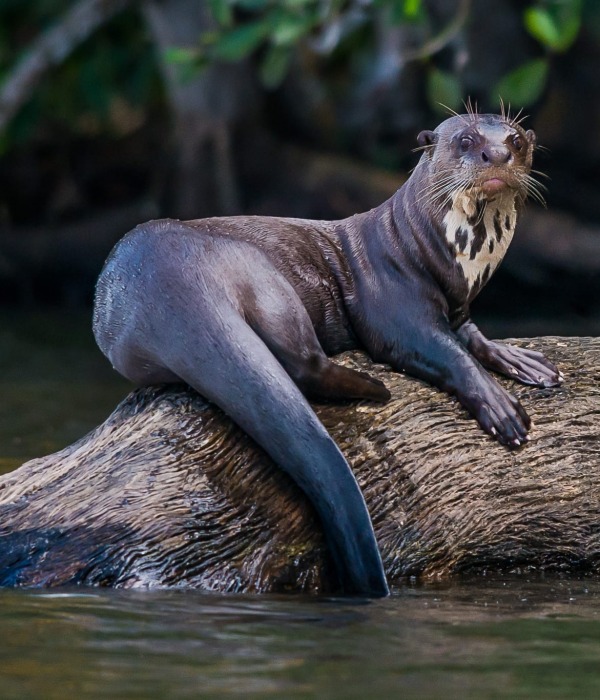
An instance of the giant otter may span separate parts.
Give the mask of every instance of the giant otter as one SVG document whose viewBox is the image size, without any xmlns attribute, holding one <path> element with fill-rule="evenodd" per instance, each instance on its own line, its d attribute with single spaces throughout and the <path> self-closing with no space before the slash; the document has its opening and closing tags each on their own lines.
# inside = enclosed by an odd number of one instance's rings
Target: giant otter
<svg viewBox="0 0 600 700">
<path fill-rule="evenodd" d="M 365 502 L 350 467 L 302 394 L 331 399 L 388 400 L 386 386 L 366 374 L 336 365 L 327 356 L 352 348 L 364 348 L 372 359 L 422 379 L 457 397 L 487 433 L 513 448 L 527 440 L 530 420 L 523 406 L 488 374 L 484 367 L 536 386 L 555 386 L 562 379 L 556 367 L 537 352 L 488 341 L 469 319 L 469 304 L 494 272 L 513 236 L 518 211 L 528 195 L 538 193 L 530 173 L 536 136 L 510 117 L 469 113 L 450 117 L 433 131 L 422 131 L 417 140 L 424 151 L 411 177 L 389 200 L 373 210 L 337 222 L 248 216 L 203 219 L 183 222 L 168 219 L 141 224 L 115 246 L 98 280 L 93 327 L 99 345 L 118 371 L 138 385 L 184 381 L 231 416 L 307 493 L 320 517 L 344 592 L 384 596 L 388 590 L 382 563 Z"/>
</svg>

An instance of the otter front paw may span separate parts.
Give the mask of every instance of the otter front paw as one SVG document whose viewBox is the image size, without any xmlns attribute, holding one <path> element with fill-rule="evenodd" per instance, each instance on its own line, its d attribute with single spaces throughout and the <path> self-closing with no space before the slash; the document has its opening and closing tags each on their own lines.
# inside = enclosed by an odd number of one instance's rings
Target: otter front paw
<svg viewBox="0 0 600 700">
<path fill-rule="evenodd" d="M 472 396 L 459 398 L 461 402 L 476 419 L 484 431 L 506 446 L 513 448 L 519 447 L 529 440 L 528 432 L 531 425 L 531 421 L 527 413 L 518 400 L 499 385 L 490 377 L 482 375 L 482 380 L 476 394 Z"/>
<path fill-rule="evenodd" d="M 564 377 L 557 367 L 552 363 L 541 353 L 536 351 L 496 342 L 489 342 L 486 351 L 486 356 L 484 364 L 487 368 L 498 372 L 525 384 L 545 388 L 560 385 Z"/>
</svg>

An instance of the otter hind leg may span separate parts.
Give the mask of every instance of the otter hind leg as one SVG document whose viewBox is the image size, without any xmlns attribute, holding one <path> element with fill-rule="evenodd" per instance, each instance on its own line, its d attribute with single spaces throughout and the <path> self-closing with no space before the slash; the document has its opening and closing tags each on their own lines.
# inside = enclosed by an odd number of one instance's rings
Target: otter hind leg
<svg viewBox="0 0 600 700">
<path fill-rule="evenodd" d="M 323 355 L 307 363 L 304 363 L 290 371 L 291 376 L 298 375 L 296 382 L 305 393 L 310 396 L 335 400 L 356 399 L 366 399 L 376 401 L 386 402 L 390 399 L 391 395 L 384 383 L 366 373 L 341 366 L 333 362 Z"/>
<path fill-rule="evenodd" d="M 309 397 L 336 400 L 343 400 L 364 399 L 385 402 L 389 400 L 391 395 L 384 383 L 366 373 L 347 368 L 333 362 L 321 351 L 308 359 L 298 353 L 275 353 L 288 373 L 304 393 Z"/>
<path fill-rule="evenodd" d="M 259 292 L 254 299 L 254 307 L 247 319 L 253 329 L 280 362 L 286 371 L 305 395 L 311 397 L 338 400 L 364 399 L 385 402 L 389 400 L 391 395 L 384 383 L 364 372 L 357 371 L 337 364 L 328 358 L 321 346 L 309 316 L 301 301 L 294 291 L 285 287 L 279 291 L 283 292 L 284 305 L 273 303 L 272 295 Z"/>
</svg>

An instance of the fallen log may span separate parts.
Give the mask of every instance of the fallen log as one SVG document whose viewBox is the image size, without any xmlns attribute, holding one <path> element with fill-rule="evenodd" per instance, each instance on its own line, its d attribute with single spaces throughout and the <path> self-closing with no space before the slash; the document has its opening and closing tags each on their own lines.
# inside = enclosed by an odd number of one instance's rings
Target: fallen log
<svg viewBox="0 0 600 700">
<path fill-rule="evenodd" d="M 222 413 L 183 385 L 140 389 L 129 395 L 103 424 L 76 443 L 55 454 L 33 460 L 0 479 L 0 586 L 50 586 L 80 584 L 127 587 L 168 586 L 223 591 L 332 591 L 334 576 L 316 516 L 299 489 Z M 485 436 L 454 400 L 424 384 L 373 364 L 359 353 L 347 353 L 337 358 L 344 364 L 372 372 L 385 381 L 393 396 L 386 406 L 365 403 L 315 405 L 318 414 L 347 457 L 366 496 L 390 584 L 398 584 L 410 577 L 437 579 L 467 572 L 532 570 L 600 573 L 600 338 L 544 338 L 516 342 L 541 350 L 559 365 L 567 378 L 560 389 L 535 389 L 507 383 L 533 417 L 532 441 L 519 451 L 509 451 Z"/>
</svg>

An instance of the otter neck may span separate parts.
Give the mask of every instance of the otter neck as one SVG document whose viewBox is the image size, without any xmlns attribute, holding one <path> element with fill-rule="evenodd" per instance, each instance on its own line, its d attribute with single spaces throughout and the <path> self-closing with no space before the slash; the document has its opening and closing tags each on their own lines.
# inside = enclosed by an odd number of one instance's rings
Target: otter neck
<svg viewBox="0 0 600 700">
<path fill-rule="evenodd" d="M 464 276 L 468 289 L 469 301 L 473 298 L 487 282 L 502 260 L 513 237 L 517 219 L 517 203 L 515 190 L 508 190 L 489 200 L 479 199 L 462 192 L 455 193 L 448 209 L 442 218 L 441 231 L 456 264 Z"/>
</svg>

